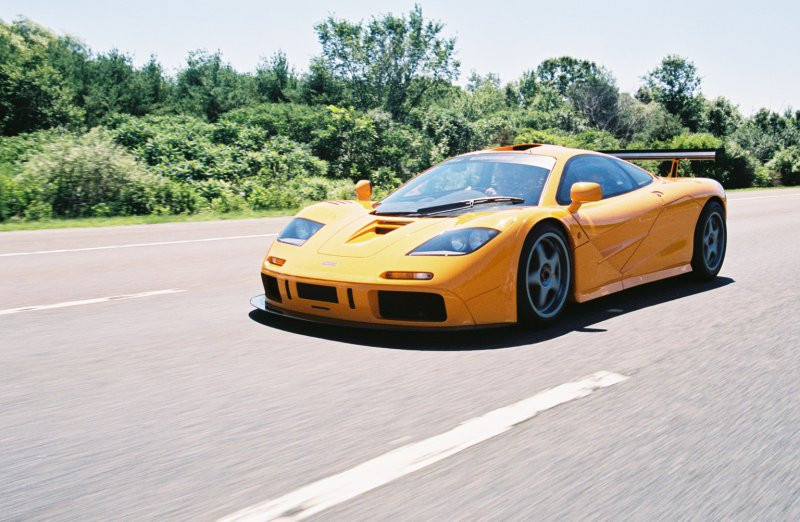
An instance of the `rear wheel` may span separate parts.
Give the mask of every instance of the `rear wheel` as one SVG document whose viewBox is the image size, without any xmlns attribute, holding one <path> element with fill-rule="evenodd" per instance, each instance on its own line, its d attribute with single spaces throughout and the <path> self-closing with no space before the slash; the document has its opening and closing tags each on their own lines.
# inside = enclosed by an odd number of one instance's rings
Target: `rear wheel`
<svg viewBox="0 0 800 522">
<path fill-rule="evenodd" d="M 558 226 L 550 223 L 546 223 L 536 226 L 526 239 L 520 259 L 517 290 L 518 318 L 520 323 L 532 326 L 543 326 L 552 322 L 562 313 L 570 293 L 572 278 L 572 261 L 566 236 Z"/>
<path fill-rule="evenodd" d="M 695 278 L 701 280 L 710 280 L 716 277 L 720 270 L 725 256 L 727 241 L 727 231 L 723 206 L 718 201 L 710 201 L 704 208 L 697 222 L 694 237 L 694 250 L 691 264 Z"/>
</svg>

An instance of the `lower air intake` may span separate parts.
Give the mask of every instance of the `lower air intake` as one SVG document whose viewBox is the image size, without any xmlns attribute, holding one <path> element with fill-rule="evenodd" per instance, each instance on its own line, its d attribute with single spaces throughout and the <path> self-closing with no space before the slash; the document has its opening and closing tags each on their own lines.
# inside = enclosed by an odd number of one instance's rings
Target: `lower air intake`
<svg viewBox="0 0 800 522">
<path fill-rule="evenodd" d="M 275 277 L 267 275 L 262 273 L 261 275 L 262 281 L 267 299 L 277 302 L 281 302 L 282 300 L 279 290 L 278 281 Z"/>
<path fill-rule="evenodd" d="M 332 303 L 338 303 L 337 291 L 336 287 L 302 283 L 297 283 L 297 292 L 299 297 L 303 299 L 313 300 Z"/>
<path fill-rule="evenodd" d="M 442 322 L 447 319 L 446 311 L 443 297 L 438 294 L 423 292 L 378 291 L 378 297 L 379 311 L 382 318 L 392 320 Z"/>
</svg>

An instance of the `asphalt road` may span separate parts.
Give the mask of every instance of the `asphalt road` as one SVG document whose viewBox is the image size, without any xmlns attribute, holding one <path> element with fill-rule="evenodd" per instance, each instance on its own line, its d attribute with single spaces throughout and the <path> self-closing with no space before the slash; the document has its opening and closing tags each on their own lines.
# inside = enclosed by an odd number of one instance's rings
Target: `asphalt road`
<svg viewBox="0 0 800 522">
<path fill-rule="evenodd" d="M 558 326 L 537 333 L 514 328 L 455 334 L 389 333 L 310 325 L 251 313 L 248 298 L 261 292 L 258 269 L 266 247 L 287 219 L 272 219 L 0 233 L 0 519 L 95 520 L 121 519 L 213 520 L 284 495 L 393 451 L 444 433 L 466 421 L 599 371 L 615 372 L 629 379 L 560 405 L 419 469 L 337 502 L 315 518 L 339 520 L 678 519 L 800 520 L 800 190 L 739 192 L 729 196 L 729 250 L 719 278 L 703 285 L 682 278 L 652 284 L 571 308 Z"/>
</svg>

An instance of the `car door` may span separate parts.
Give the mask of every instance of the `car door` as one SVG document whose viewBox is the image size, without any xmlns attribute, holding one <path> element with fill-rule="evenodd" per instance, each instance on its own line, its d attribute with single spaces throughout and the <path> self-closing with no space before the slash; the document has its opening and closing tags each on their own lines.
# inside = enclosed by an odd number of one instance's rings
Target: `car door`
<svg viewBox="0 0 800 522">
<path fill-rule="evenodd" d="M 628 279 L 639 275 L 639 282 L 647 282 L 645 275 L 686 265 L 690 262 L 693 250 L 694 227 L 702 207 L 691 196 L 685 185 L 694 183 L 690 178 L 668 179 L 659 178 L 653 183 L 652 190 L 661 196 L 663 208 L 645 241 L 641 245 L 632 258 L 623 268 L 623 276 Z M 650 175 L 628 163 L 620 161 L 621 166 L 632 176 Z M 638 282 L 631 280 L 633 284 Z"/>
<path fill-rule="evenodd" d="M 591 273 L 582 275 L 584 290 L 594 289 L 621 280 L 624 266 L 633 258 L 638 247 L 647 236 L 662 208 L 662 199 L 642 181 L 637 181 L 616 164 L 617 160 L 603 156 L 586 154 L 574 157 L 565 166 L 556 199 L 560 205 L 570 204 L 569 190 L 575 182 L 594 182 L 599 184 L 603 192 L 603 200 L 583 204 L 573 216 L 586 234 L 593 251 L 581 253 L 584 260 L 592 260 L 582 266 Z"/>
</svg>

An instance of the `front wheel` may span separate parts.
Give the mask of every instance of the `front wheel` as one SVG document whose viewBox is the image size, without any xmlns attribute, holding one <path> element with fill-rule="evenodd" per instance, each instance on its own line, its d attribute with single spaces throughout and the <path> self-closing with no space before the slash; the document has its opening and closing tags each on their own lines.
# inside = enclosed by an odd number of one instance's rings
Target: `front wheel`
<svg viewBox="0 0 800 522">
<path fill-rule="evenodd" d="M 559 227 L 550 223 L 544 223 L 534 228 L 525 241 L 520 258 L 517 289 L 518 317 L 520 323 L 532 326 L 543 326 L 554 321 L 562 312 L 565 307 L 570 293 L 572 278 L 572 261 L 567 238 Z"/>
<path fill-rule="evenodd" d="M 696 225 L 694 240 L 694 250 L 691 264 L 695 278 L 701 280 L 710 280 L 716 277 L 720 270 L 725 256 L 727 241 L 727 231 L 723 206 L 718 201 L 710 201 L 703 209 Z"/>
</svg>

